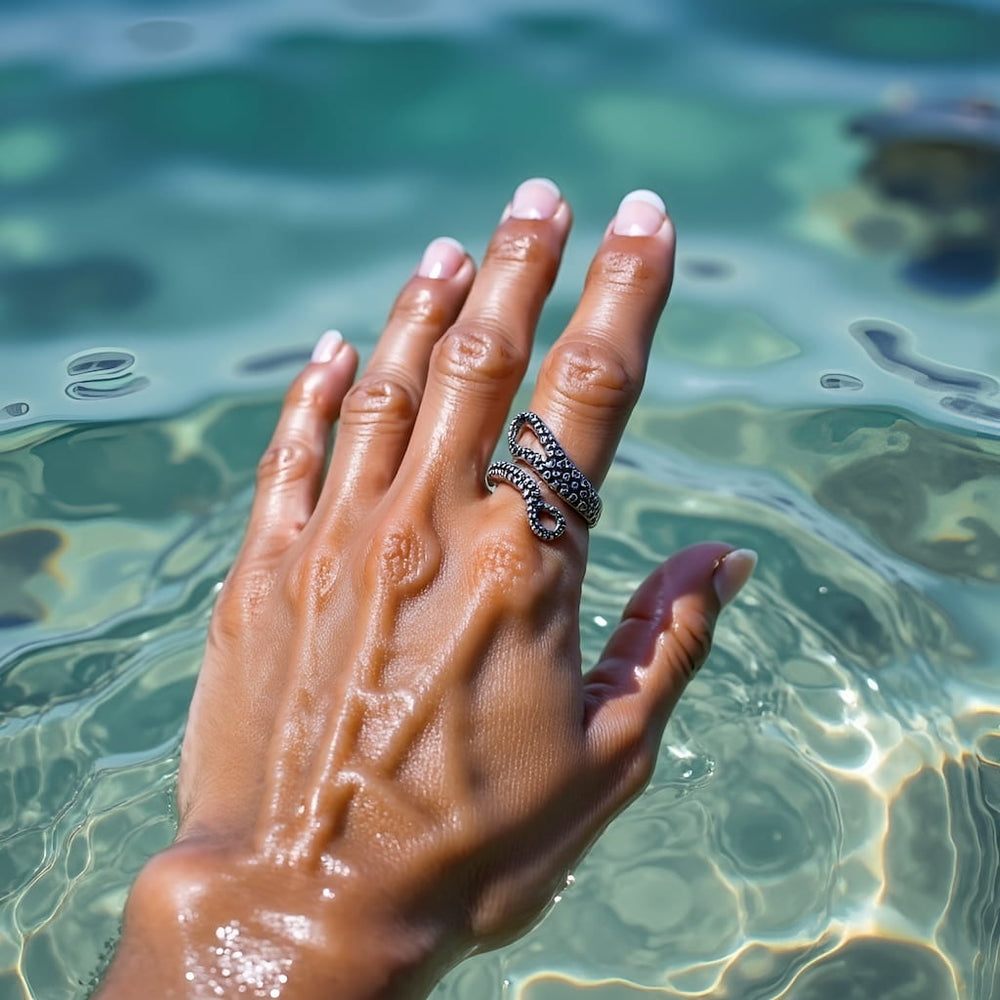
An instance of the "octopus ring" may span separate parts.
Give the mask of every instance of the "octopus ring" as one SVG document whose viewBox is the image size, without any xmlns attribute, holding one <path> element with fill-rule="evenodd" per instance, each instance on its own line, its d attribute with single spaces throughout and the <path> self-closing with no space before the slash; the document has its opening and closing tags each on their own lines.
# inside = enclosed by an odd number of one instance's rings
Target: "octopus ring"
<svg viewBox="0 0 1000 1000">
<path fill-rule="evenodd" d="M 529 465 L 549 487 L 580 515 L 591 529 L 598 523 L 602 510 L 602 501 L 596 489 L 568 456 L 551 430 L 535 412 L 527 411 L 519 414 L 512 420 L 508 430 L 508 444 L 511 456 Z M 518 443 L 520 432 L 525 425 L 530 427 L 545 452 L 539 452 Z"/>
<path fill-rule="evenodd" d="M 519 414 L 512 420 L 508 430 L 508 445 L 512 458 L 523 462 L 536 472 L 545 484 L 579 514 L 590 528 L 596 525 L 602 510 L 602 502 L 596 489 L 561 447 L 552 431 L 536 413 L 527 411 Z M 488 469 L 486 475 L 487 486 L 492 490 L 497 482 L 504 481 L 521 492 L 526 504 L 529 525 L 536 536 L 544 540 L 553 540 L 565 532 L 565 519 L 559 509 L 543 502 L 539 485 L 525 470 L 510 462 L 494 462 Z M 529 426 L 544 450 L 540 452 L 518 443 L 519 434 L 525 425 Z M 541 518 L 546 514 L 555 525 L 547 528 Z"/>
<path fill-rule="evenodd" d="M 554 540 L 564 533 L 566 525 L 565 518 L 559 509 L 544 502 L 539 485 L 525 470 L 509 462 L 495 462 L 490 465 L 486 473 L 486 482 L 491 491 L 497 482 L 505 481 L 519 491 L 524 498 L 529 526 L 535 535 L 545 541 Z M 547 515 L 553 523 L 553 528 L 546 527 L 542 515 Z"/>
</svg>

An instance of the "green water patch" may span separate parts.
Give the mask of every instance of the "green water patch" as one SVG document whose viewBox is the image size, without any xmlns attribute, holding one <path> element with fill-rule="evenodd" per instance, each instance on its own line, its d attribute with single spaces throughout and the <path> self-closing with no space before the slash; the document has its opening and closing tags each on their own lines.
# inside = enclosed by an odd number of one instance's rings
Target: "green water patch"
<svg viewBox="0 0 1000 1000">
<path fill-rule="evenodd" d="M 792 0 L 765 0 L 750 6 L 737 0 L 708 0 L 701 9 L 723 19 L 728 26 L 754 37 L 777 41 L 794 50 L 887 63 L 952 63 L 979 62 L 1000 59 L 1000 16 L 992 6 L 970 2 L 908 2 L 904 0 L 853 0 L 842 2 L 818 0 L 805 4 Z"/>
<path fill-rule="evenodd" d="M 1000 443 L 988 436 L 966 436 L 927 425 L 890 409 L 846 406 L 827 410 L 764 410 L 748 405 L 720 404 L 684 413 L 640 416 L 643 438 L 670 442 L 677 448 L 706 459 L 775 470 L 815 498 L 825 509 L 872 534 L 887 550 L 943 575 L 993 582 L 1000 581 Z"/>
<path fill-rule="evenodd" d="M 39 576 L 56 576 L 55 557 L 65 544 L 65 538 L 60 532 L 47 528 L 26 528 L 0 534 L 0 628 L 10 628 L 43 620 L 47 614 L 45 603 L 31 591 L 32 582 Z"/>
</svg>

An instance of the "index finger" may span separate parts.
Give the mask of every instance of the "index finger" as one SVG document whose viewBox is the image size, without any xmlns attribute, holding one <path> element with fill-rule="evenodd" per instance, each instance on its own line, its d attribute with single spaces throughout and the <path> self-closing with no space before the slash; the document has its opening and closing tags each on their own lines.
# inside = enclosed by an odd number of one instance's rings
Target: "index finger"
<svg viewBox="0 0 1000 1000">
<path fill-rule="evenodd" d="M 581 300 L 567 328 L 544 357 L 530 406 L 548 424 L 565 451 L 596 487 L 603 481 L 644 381 L 652 337 L 669 292 L 673 274 L 675 241 L 673 227 L 660 197 L 644 189 L 625 196 L 590 267 Z"/>
</svg>

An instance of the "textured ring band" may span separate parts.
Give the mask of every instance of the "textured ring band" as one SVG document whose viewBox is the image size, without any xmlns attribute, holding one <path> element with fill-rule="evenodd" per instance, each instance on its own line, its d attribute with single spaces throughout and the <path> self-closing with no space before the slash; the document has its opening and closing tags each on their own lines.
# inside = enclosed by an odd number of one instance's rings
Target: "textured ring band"
<svg viewBox="0 0 1000 1000">
<path fill-rule="evenodd" d="M 511 455 L 529 465 L 549 487 L 580 515 L 591 529 L 598 523 L 602 510 L 602 501 L 596 489 L 561 447 L 552 431 L 538 415 L 530 410 L 517 415 L 511 422 L 508 432 L 508 444 Z M 519 432 L 528 425 L 545 451 L 539 452 L 518 443 Z"/>
<path fill-rule="evenodd" d="M 566 525 L 565 517 L 559 509 L 544 502 L 539 485 L 525 470 L 509 462 L 495 462 L 490 465 L 486 473 L 486 481 L 491 493 L 498 481 L 505 481 L 520 492 L 525 502 L 529 526 L 535 535 L 545 541 L 556 539 L 564 533 Z M 541 518 L 546 514 L 555 525 L 551 528 L 546 527 Z"/>
</svg>

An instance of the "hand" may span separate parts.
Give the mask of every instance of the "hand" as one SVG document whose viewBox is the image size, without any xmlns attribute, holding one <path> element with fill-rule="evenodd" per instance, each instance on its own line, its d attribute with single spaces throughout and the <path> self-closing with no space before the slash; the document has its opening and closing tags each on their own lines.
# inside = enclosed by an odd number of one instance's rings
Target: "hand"
<svg viewBox="0 0 1000 1000">
<path fill-rule="evenodd" d="M 543 542 L 529 530 L 522 496 L 506 483 L 489 494 L 483 477 L 530 356 L 533 332 L 570 229 L 571 211 L 550 181 L 522 184 L 491 241 L 480 274 L 456 243 L 436 240 L 401 294 L 362 378 L 353 387 L 355 351 L 329 334 L 289 392 L 271 446 L 263 458 L 246 541 L 218 599 L 182 751 L 178 842 L 146 866 L 130 896 L 122 944 L 101 997 L 131 996 L 140 987 L 160 997 L 418 997 L 463 955 L 510 939 L 535 920 L 589 842 L 650 778 L 665 721 L 687 682 L 706 657 L 717 613 L 750 576 L 753 556 L 713 542 L 684 551 L 659 568 L 633 596 L 597 667 L 582 674 L 578 617 L 588 538 L 584 521 L 546 490 L 546 500 L 565 510 L 567 533 Z M 600 245 L 575 316 L 545 359 L 530 404 L 595 486 L 602 482 L 642 383 L 649 347 L 672 277 L 675 233 L 656 196 L 627 197 Z M 328 473 L 323 471 L 331 425 L 340 416 Z"/>
</svg>

